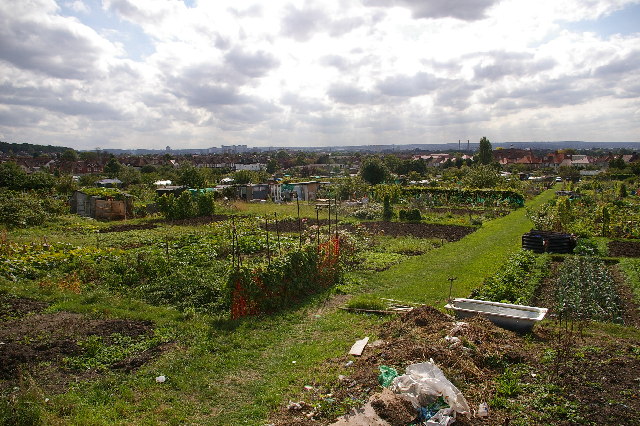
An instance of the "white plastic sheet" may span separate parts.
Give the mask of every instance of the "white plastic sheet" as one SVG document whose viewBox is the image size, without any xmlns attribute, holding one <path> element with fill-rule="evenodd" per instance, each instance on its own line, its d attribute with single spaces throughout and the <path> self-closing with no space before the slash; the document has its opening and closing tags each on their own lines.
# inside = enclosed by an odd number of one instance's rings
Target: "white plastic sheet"
<svg viewBox="0 0 640 426">
<path fill-rule="evenodd" d="M 465 398 L 459 390 L 448 380 L 440 369 L 432 362 L 409 365 L 406 369 L 406 374 L 395 378 L 390 387 L 391 390 L 402 395 L 402 397 L 408 400 L 417 408 L 427 406 L 432 403 L 441 395 L 445 401 L 457 414 L 470 415 L 470 409 Z"/>
</svg>

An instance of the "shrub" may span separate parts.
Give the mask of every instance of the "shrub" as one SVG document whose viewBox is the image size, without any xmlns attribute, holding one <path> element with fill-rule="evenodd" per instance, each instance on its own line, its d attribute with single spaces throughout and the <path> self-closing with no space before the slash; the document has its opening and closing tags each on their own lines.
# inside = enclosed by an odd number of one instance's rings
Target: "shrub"
<svg viewBox="0 0 640 426">
<path fill-rule="evenodd" d="M 422 218 L 420 210 L 416 208 L 412 209 L 401 209 L 399 212 L 399 219 L 403 221 L 418 221 L 422 220 Z"/>
<path fill-rule="evenodd" d="M 49 219 L 67 212 L 68 208 L 64 201 L 48 197 L 43 197 L 37 193 L 33 192 L 25 193 L 7 190 L 2 190 L 0 193 L 0 224 L 10 228 L 24 228 L 34 226 L 42 225 Z"/>
</svg>

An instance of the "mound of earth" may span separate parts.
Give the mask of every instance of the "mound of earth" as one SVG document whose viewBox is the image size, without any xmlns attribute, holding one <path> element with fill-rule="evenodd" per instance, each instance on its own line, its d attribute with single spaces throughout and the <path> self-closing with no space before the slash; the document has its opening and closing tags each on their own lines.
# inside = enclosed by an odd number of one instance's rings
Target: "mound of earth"
<svg viewBox="0 0 640 426">
<path fill-rule="evenodd" d="M 640 257 L 640 241 L 629 241 L 615 240 L 609 242 L 608 247 L 609 251 L 609 255 L 613 257 Z"/>
<path fill-rule="evenodd" d="M 489 418 L 457 416 L 456 424 L 467 425 L 508 424 L 513 420 L 526 418 L 536 424 L 559 424 L 594 423 L 612 421 L 617 424 L 635 424 L 640 416 L 640 400 L 638 396 L 637 373 L 640 369 L 640 347 L 634 338 L 615 338 L 596 331 L 577 334 L 551 323 L 536 326 L 532 334 L 522 335 L 502 329 L 479 317 L 459 321 L 431 307 L 421 307 L 387 322 L 376 333 L 381 339 L 368 345 L 361 357 L 343 356 L 327 361 L 327 370 L 343 373 L 329 383 L 308 383 L 313 387 L 303 391 L 289 404 L 272 413 L 270 420 L 274 425 L 332 425 L 340 413 L 353 409 L 351 417 L 374 415 L 392 424 L 407 424 L 407 407 L 400 402 L 382 394 L 383 388 L 378 384 L 379 367 L 383 365 L 395 368 L 402 375 L 408 365 L 434 360 L 445 375 L 463 394 L 473 411 L 483 402 L 489 403 Z M 509 371 L 517 371 L 514 394 L 510 394 L 504 378 Z"/>
<path fill-rule="evenodd" d="M 64 359 L 86 356 L 96 349 L 85 342 L 98 342 L 105 347 L 121 344 L 123 339 L 133 343 L 153 337 L 153 323 L 146 321 L 119 319 L 94 319 L 78 313 L 62 312 L 47 313 L 42 311 L 47 307 L 47 303 L 25 298 L 13 298 L 5 295 L 0 298 L 3 313 L 0 323 L 0 389 L 10 389 L 20 380 L 21 375 L 28 372 L 42 388 L 54 390 L 63 390 L 70 381 L 96 376 L 100 372 L 90 368 L 69 368 Z M 108 368 L 129 371 L 137 368 L 154 358 L 165 349 L 166 345 L 151 344 L 146 350 L 134 352 L 124 359 L 115 360 Z"/>
</svg>

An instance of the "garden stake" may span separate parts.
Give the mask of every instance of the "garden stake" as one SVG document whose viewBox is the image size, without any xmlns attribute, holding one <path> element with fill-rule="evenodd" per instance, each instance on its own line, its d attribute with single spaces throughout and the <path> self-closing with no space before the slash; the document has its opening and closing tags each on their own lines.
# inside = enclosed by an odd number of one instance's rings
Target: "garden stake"
<svg viewBox="0 0 640 426">
<path fill-rule="evenodd" d="M 319 211 L 316 207 L 316 213 L 317 219 L 316 217 L 317 231 L 317 237 L 316 241 L 319 247 L 320 241 L 320 232 L 319 215 Z"/>
<path fill-rule="evenodd" d="M 269 236 L 268 225 L 268 219 L 269 218 L 265 217 L 265 223 L 266 239 L 267 253 L 268 265 L 270 266 L 271 261 L 270 256 Z"/>
<path fill-rule="evenodd" d="M 282 255 L 281 249 L 280 238 L 278 223 L 277 216 L 277 212 L 274 212 L 275 223 L 276 229 L 277 238 L 278 252 L 279 255 Z"/>
<path fill-rule="evenodd" d="M 449 277 L 448 279 L 450 283 L 450 285 L 448 301 L 451 302 L 452 298 L 451 299 L 452 291 L 453 281 L 457 279 L 457 277 Z"/>
<path fill-rule="evenodd" d="M 298 217 L 298 221 L 299 241 L 299 247 L 301 250 L 302 246 L 302 228 L 301 224 L 300 211 L 299 200 L 296 192 L 297 215 Z"/>
<path fill-rule="evenodd" d="M 330 206 L 331 201 L 329 198 L 328 207 L 328 218 L 329 220 L 328 231 L 329 241 L 331 238 L 331 204 Z"/>
<path fill-rule="evenodd" d="M 338 238 L 338 210 L 337 197 L 336 195 L 335 202 L 335 221 L 336 225 L 335 226 L 335 230 L 336 238 Z"/>
</svg>

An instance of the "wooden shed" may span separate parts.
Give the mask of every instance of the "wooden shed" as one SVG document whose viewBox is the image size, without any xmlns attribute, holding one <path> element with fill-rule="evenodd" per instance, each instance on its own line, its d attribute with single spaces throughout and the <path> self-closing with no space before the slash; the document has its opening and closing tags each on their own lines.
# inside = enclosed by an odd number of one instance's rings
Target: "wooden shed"
<svg viewBox="0 0 640 426">
<path fill-rule="evenodd" d="M 70 200 L 71 212 L 81 216 L 90 217 L 103 220 L 121 220 L 133 217 L 133 203 L 132 196 L 123 192 L 115 193 L 104 193 L 80 191 L 75 191 Z"/>
</svg>

